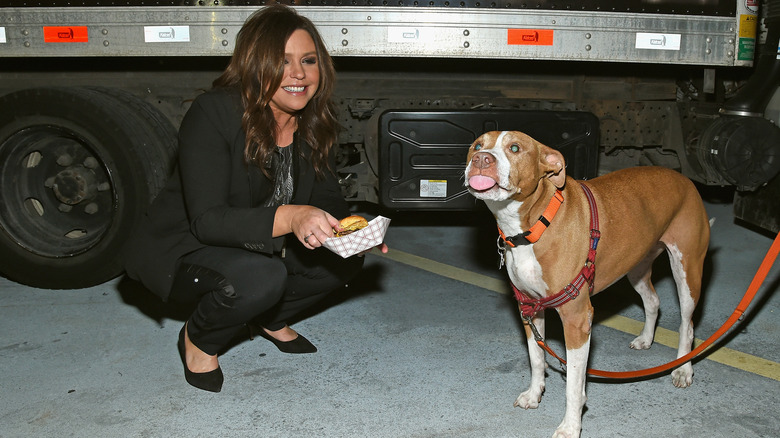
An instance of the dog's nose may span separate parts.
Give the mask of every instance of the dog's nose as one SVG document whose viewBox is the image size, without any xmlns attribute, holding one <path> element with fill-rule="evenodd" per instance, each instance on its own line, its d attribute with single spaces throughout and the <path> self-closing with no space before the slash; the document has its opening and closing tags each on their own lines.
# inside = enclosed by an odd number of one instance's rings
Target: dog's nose
<svg viewBox="0 0 780 438">
<path fill-rule="evenodd" d="M 478 152 L 473 155 L 471 160 L 474 167 L 482 169 L 487 168 L 493 165 L 495 161 L 495 159 L 492 154 L 487 153 L 483 152 Z"/>
</svg>

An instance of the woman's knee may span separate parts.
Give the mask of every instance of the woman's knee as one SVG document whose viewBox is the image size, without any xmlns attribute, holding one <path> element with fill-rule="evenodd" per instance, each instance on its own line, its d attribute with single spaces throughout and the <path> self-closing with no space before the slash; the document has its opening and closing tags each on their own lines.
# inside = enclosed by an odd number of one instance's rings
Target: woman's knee
<svg viewBox="0 0 780 438">
<path fill-rule="evenodd" d="M 251 263 L 234 265 L 225 275 L 228 281 L 233 287 L 234 300 L 238 305 L 263 310 L 273 305 L 281 299 L 286 287 L 287 273 L 283 263 L 277 261 L 277 263 L 265 263 L 261 266 Z"/>
<path fill-rule="evenodd" d="M 280 299 L 285 289 L 287 273 L 285 265 L 277 258 L 236 249 L 224 248 L 207 248 L 184 258 L 176 275 L 176 283 L 179 293 L 202 296 L 206 293 L 210 294 L 213 302 L 221 307 L 241 307 L 249 309 L 272 305 Z"/>
</svg>

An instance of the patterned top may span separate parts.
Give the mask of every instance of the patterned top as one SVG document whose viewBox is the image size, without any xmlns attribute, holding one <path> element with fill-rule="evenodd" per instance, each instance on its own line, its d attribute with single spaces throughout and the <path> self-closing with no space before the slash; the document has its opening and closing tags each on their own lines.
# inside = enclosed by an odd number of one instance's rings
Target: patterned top
<svg viewBox="0 0 780 438">
<path fill-rule="evenodd" d="M 289 204 L 292 198 L 294 188 L 294 184 L 292 172 L 292 163 L 293 159 L 294 145 L 292 144 L 285 147 L 277 147 L 271 158 L 271 167 L 274 173 L 274 190 L 265 203 L 266 207 Z"/>
</svg>

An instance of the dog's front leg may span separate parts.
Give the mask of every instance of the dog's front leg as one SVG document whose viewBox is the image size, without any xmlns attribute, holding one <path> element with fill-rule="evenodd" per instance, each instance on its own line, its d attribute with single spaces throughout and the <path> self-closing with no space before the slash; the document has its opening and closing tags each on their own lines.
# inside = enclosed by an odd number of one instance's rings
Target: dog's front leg
<svg viewBox="0 0 780 438">
<path fill-rule="evenodd" d="M 544 350 L 537 344 L 534 334 L 528 323 L 524 323 L 531 367 L 531 382 L 529 388 L 518 396 L 514 404 L 515 407 L 520 407 L 524 409 L 534 409 L 538 407 L 545 388 L 545 371 L 546 367 L 545 354 Z M 540 336 L 544 337 L 545 322 L 544 317 L 544 312 L 540 311 L 534 316 L 532 321 Z"/>
<path fill-rule="evenodd" d="M 566 373 L 567 384 L 566 389 L 566 409 L 564 419 L 553 434 L 553 438 L 580 438 L 582 411 L 587 399 L 585 390 L 587 369 L 590 345 L 593 311 L 588 302 L 587 311 L 573 312 L 559 311 L 564 327 L 564 334 L 567 352 L 566 357 L 567 362 Z"/>
</svg>

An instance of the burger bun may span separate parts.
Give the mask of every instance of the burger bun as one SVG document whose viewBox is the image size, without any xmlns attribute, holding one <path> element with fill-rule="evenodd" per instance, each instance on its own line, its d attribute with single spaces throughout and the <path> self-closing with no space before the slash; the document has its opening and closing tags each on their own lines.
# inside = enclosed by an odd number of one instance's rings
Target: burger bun
<svg viewBox="0 0 780 438">
<path fill-rule="evenodd" d="M 357 215 L 352 215 L 340 220 L 340 226 L 343 231 L 335 231 L 334 229 L 336 237 L 341 237 L 349 234 L 359 230 L 368 226 L 368 221 L 364 217 Z"/>
</svg>

